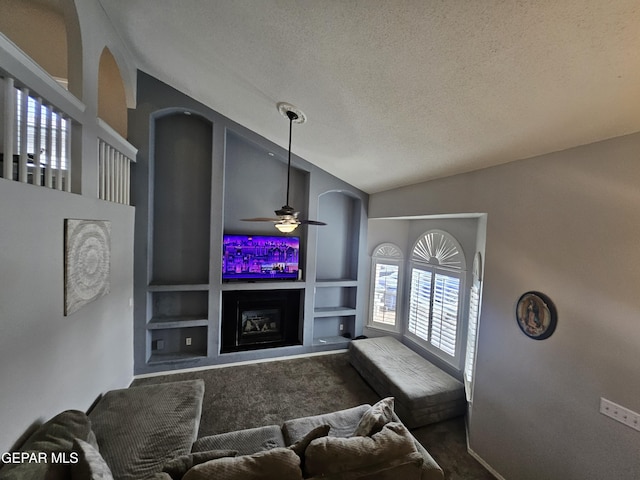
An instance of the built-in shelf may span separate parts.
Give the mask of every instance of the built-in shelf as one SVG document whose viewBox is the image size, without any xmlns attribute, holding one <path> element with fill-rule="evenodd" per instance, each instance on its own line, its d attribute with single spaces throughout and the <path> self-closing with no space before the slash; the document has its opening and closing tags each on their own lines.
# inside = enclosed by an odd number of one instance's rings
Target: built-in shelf
<svg viewBox="0 0 640 480">
<path fill-rule="evenodd" d="M 328 336 L 326 337 L 314 338 L 313 343 L 314 346 L 320 346 L 331 345 L 331 346 L 344 345 L 346 349 L 346 347 L 351 340 L 347 338 L 340 336 Z"/>
<path fill-rule="evenodd" d="M 325 280 L 316 280 L 316 287 L 322 287 L 320 288 L 329 287 L 354 287 L 358 285 L 358 280 L 348 279 L 329 279 Z"/>
<path fill-rule="evenodd" d="M 150 364 L 157 364 L 162 363 L 184 361 L 193 360 L 206 357 L 206 354 L 177 353 L 172 353 L 168 354 L 152 354 L 149 359 L 147 363 Z"/>
<path fill-rule="evenodd" d="M 208 319 L 200 316 L 184 316 L 180 317 L 153 317 L 147 325 L 147 329 L 151 330 L 158 329 L 167 329 L 178 328 L 206 326 L 208 325 Z"/>
<path fill-rule="evenodd" d="M 160 292 L 183 291 L 204 291 L 209 290 L 209 284 L 181 284 L 177 283 L 167 284 L 159 284 L 156 283 L 148 285 L 147 290 L 150 292 Z"/>
<path fill-rule="evenodd" d="M 316 307 L 314 310 L 314 316 L 317 318 L 327 317 L 344 316 L 350 316 L 356 314 L 356 309 L 351 307 Z"/>
</svg>

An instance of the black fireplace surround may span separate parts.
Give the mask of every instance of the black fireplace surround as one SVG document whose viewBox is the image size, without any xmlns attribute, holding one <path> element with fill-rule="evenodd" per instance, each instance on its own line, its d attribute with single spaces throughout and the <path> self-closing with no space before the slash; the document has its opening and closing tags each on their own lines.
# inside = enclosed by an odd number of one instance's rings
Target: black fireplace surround
<svg viewBox="0 0 640 480">
<path fill-rule="evenodd" d="M 285 290 L 229 291 L 223 292 L 222 303 L 222 338 L 221 353 L 261 349 L 302 344 L 301 339 L 301 290 L 297 289 Z"/>
</svg>

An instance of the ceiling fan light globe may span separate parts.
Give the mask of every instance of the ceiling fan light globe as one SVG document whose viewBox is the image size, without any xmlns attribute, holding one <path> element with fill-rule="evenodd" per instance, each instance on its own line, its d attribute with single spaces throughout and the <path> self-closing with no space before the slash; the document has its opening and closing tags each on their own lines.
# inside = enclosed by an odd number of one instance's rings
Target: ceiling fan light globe
<svg viewBox="0 0 640 480">
<path fill-rule="evenodd" d="M 274 226 L 282 233 L 290 233 L 294 231 L 297 228 L 298 224 L 296 223 L 278 223 Z"/>
</svg>

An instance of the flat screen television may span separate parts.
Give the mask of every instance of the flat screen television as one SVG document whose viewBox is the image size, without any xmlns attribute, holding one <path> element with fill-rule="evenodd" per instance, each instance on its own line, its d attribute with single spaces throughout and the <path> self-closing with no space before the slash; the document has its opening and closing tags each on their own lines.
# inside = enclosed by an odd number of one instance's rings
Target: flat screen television
<svg viewBox="0 0 640 480">
<path fill-rule="evenodd" d="M 223 281 L 238 280 L 252 281 L 257 280 L 296 280 L 298 276 L 300 251 L 300 237 L 289 236 L 247 235 L 224 234 L 223 239 L 222 277 Z"/>
</svg>

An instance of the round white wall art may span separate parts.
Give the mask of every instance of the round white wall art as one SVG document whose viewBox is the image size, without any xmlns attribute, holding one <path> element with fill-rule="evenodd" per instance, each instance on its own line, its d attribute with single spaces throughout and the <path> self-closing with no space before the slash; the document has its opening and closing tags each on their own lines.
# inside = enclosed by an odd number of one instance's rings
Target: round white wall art
<svg viewBox="0 0 640 480">
<path fill-rule="evenodd" d="M 111 225 L 109 221 L 65 219 L 65 315 L 70 315 L 92 301 L 110 292 Z"/>
</svg>

